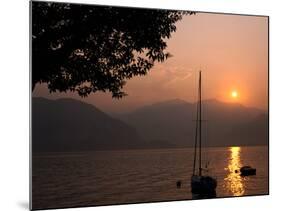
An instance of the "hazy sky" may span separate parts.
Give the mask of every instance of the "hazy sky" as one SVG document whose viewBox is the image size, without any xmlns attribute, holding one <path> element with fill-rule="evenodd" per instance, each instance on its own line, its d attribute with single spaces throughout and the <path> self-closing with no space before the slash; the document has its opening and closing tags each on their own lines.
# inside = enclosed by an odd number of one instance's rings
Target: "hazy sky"
<svg viewBox="0 0 281 211">
<path fill-rule="evenodd" d="M 203 85 L 203 99 L 215 98 L 220 101 L 241 103 L 246 106 L 256 107 L 264 109 L 267 109 L 268 87 L 268 19 L 264 17 L 229 15 L 201 13 L 191 16 L 185 16 L 181 21 L 177 23 L 177 30 L 167 42 L 168 46 L 167 51 L 174 55 L 163 63 L 157 63 L 146 76 L 136 77 L 128 81 L 124 89 L 128 96 L 119 100 L 111 98 L 111 94 L 99 93 L 94 93 L 86 98 L 80 98 L 77 94 L 69 93 L 55 93 L 49 94 L 45 85 L 37 85 L 35 90 L 32 96 L 41 96 L 51 98 L 70 97 L 82 100 L 93 104 L 103 110 L 109 112 L 123 112 L 130 111 L 141 106 L 161 101 L 178 98 L 191 102 L 196 101 L 198 73 L 199 69 L 202 69 Z M 238 94 L 237 98 L 231 98 L 231 92 L 235 90 Z"/>
</svg>

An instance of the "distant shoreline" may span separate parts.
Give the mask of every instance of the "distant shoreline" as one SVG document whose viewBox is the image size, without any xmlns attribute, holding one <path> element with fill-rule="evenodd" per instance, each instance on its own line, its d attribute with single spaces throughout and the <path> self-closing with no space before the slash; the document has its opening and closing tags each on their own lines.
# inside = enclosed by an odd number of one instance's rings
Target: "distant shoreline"
<svg viewBox="0 0 281 211">
<path fill-rule="evenodd" d="M 165 147 L 161 148 L 138 148 L 120 149 L 99 149 L 95 150 L 75 151 L 65 151 L 47 152 L 32 152 L 32 155 L 35 156 L 44 154 L 48 154 L 48 155 L 61 153 L 66 154 L 74 154 L 72 153 L 81 154 L 95 152 L 109 152 L 134 151 L 141 151 L 145 150 L 147 151 L 151 151 L 168 150 L 166 149 L 174 150 L 178 150 L 193 149 L 193 147 Z M 267 145 L 245 145 L 243 146 L 212 146 L 202 147 L 205 148 L 222 148 L 239 147 L 261 147 L 270 147 Z"/>
</svg>

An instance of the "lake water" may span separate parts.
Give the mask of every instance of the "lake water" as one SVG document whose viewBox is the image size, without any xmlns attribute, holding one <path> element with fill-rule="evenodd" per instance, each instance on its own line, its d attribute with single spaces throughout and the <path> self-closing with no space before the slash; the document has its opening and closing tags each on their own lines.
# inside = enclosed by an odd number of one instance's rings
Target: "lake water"
<svg viewBox="0 0 281 211">
<path fill-rule="evenodd" d="M 146 202 L 175 200 L 192 199 L 190 184 L 190 179 L 192 171 L 193 155 L 193 148 L 186 148 L 184 149 L 135 150 L 113 151 L 99 151 L 75 153 L 53 153 L 37 155 L 33 155 L 32 190 L 32 199 L 33 209 L 87 206 L 127 203 Z M 217 197 L 241 196 L 245 195 L 268 194 L 268 147 L 220 147 L 218 148 L 207 148 L 203 150 L 203 164 L 206 160 L 210 160 L 209 169 L 209 173 L 217 178 L 218 183 L 217 190 Z M 234 171 L 244 165 L 251 165 L 257 169 L 257 176 L 243 177 Z M 182 180 L 182 187 L 179 189 L 175 186 L 178 180 Z"/>
</svg>

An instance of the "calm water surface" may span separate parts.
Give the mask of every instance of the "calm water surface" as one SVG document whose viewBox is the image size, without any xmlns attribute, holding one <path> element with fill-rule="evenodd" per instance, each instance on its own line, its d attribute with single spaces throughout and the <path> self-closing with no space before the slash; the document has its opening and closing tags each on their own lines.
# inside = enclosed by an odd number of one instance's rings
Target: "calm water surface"
<svg viewBox="0 0 281 211">
<path fill-rule="evenodd" d="M 124 203 L 129 203 L 172 200 L 192 199 L 190 184 L 190 177 L 192 172 L 193 154 L 193 149 L 188 148 L 184 149 L 135 150 L 115 151 L 101 151 L 74 153 L 58 153 L 33 155 L 32 196 L 33 209 L 61 207 L 84 206 Z M 207 148 L 203 150 L 203 163 L 209 162 L 209 173 L 217 178 L 218 183 L 217 192 L 217 197 L 236 196 L 262 194 L 268 194 L 268 147 L 233 147 L 225 148 L 221 147 L 219 148 Z M 243 177 L 234 171 L 244 165 L 251 165 L 257 169 L 257 176 Z M 182 180 L 182 188 L 176 189 L 176 183 L 177 180 Z"/>
</svg>

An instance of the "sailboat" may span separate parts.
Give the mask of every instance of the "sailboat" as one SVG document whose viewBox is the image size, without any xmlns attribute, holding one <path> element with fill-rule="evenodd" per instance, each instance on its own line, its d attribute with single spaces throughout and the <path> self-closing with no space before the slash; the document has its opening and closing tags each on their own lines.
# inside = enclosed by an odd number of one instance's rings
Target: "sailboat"
<svg viewBox="0 0 281 211">
<path fill-rule="evenodd" d="M 208 197 L 212 197 L 216 196 L 217 179 L 216 181 L 216 179 L 212 177 L 207 175 L 203 175 L 202 160 L 201 161 L 202 153 L 201 149 L 202 129 L 202 113 L 201 115 L 202 108 L 201 87 L 201 69 L 199 72 L 199 82 L 198 97 L 197 108 L 196 123 L 195 144 L 194 149 L 194 153 L 193 172 L 191 178 L 191 191 L 193 194 L 197 194 L 201 196 Z M 197 158 L 197 151 L 199 151 L 198 155 L 199 157 Z M 198 170 L 197 167 L 197 161 L 198 159 Z"/>
</svg>

